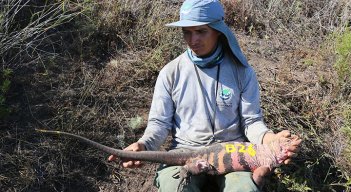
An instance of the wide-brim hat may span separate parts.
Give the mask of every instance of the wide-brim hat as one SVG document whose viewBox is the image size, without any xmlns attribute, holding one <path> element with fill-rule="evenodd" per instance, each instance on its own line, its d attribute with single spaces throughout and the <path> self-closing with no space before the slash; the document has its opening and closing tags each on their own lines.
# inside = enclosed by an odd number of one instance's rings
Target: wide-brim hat
<svg viewBox="0 0 351 192">
<path fill-rule="evenodd" d="M 172 23 L 166 24 L 166 26 L 177 27 L 188 27 L 206 25 L 224 34 L 228 42 L 228 44 L 233 54 L 239 61 L 243 66 L 249 66 L 246 58 L 242 52 L 236 38 L 234 34 L 230 29 L 224 22 L 224 10 L 222 4 L 217 0 L 185 0 L 181 7 L 180 12 L 180 20 Z"/>
</svg>

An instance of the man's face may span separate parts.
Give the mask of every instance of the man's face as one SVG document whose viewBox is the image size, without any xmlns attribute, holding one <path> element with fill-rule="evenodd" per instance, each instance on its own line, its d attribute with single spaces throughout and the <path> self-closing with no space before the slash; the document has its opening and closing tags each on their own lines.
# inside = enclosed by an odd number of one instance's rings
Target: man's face
<svg viewBox="0 0 351 192">
<path fill-rule="evenodd" d="M 212 52 L 216 47 L 218 39 L 219 35 L 220 37 L 220 32 L 217 31 L 206 25 L 200 25 L 202 26 L 187 27 L 183 27 L 182 29 L 183 33 L 183 37 L 188 45 L 195 55 L 201 57 L 206 56 Z"/>
</svg>

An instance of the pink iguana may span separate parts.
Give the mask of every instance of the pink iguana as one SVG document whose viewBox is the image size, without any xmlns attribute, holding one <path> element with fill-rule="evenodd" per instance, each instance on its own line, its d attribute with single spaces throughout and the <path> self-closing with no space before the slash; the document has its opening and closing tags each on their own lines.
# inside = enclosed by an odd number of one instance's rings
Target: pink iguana
<svg viewBox="0 0 351 192">
<path fill-rule="evenodd" d="M 269 145 L 259 144 L 254 144 L 246 142 L 228 142 L 215 144 L 201 148 L 201 149 L 189 152 L 181 152 L 143 151 L 137 152 L 120 150 L 106 146 L 81 136 L 65 132 L 36 129 L 38 132 L 69 136 L 75 138 L 101 150 L 105 152 L 125 159 L 146 161 L 171 165 L 178 165 L 183 166 L 178 176 L 181 178 L 181 181 L 188 181 L 189 176 L 200 174 L 219 175 L 237 171 L 249 171 L 253 172 L 253 178 L 256 183 L 261 183 L 263 175 L 262 174 L 263 169 L 269 169 L 270 171 L 274 168 L 280 166 L 288 157 L 288 148 L 297 137 L 293 137 L 280 142 L 274 142 Z"/>
</svg>

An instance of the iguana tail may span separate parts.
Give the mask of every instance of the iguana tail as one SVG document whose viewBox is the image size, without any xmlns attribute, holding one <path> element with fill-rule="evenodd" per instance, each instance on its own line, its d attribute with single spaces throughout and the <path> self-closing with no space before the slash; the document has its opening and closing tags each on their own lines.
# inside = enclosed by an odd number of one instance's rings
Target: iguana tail
<svg viewBox="0 0 351 192">
<path fill-rule="evenodd" d="M 39 129 L 34 129 L 38 132 L 44 133 L 46 134 L 61 135 L 68 136 L 74 138 L 100 150 L 110 154 L 115 155 L 120 158 L 131 160 L 136 160 L 147 161 L 157 163 L 161 163 L 171 165 L 184 165 L 187 159 L 188 160 L 192 155 L 192 153 L 179 153 L 175 154 L 167 152 L 153 151 L 140 151 L 136 152 L 130 151 L 126 151 L 109 147 L 81 136 L 75 134 L 59 131 L 55 131 Z"/>
</svg>

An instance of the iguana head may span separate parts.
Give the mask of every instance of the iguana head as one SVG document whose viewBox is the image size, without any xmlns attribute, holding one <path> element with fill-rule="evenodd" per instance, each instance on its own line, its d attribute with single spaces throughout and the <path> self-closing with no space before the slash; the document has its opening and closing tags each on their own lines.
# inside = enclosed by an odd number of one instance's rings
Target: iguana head
<svg viewBox="0 0 351 192">
<path fill-rule="evenodd" d="M 276 161 L 280 164 L 284 162 L 285 160 L 289 158 L 288 154 L 289 150 L 289 147 L 292 145 L 293 141 L 299 140 L 298 139 L 298 137 L 294 135 L 289 138 L 284 138 L 280 139 L 278 143 L 273 145 L 274 147 L 273 149 L 275 153 L 276 157 Z"/>
</svg>

